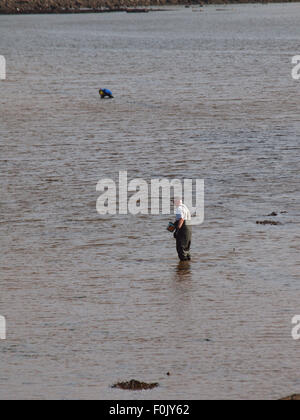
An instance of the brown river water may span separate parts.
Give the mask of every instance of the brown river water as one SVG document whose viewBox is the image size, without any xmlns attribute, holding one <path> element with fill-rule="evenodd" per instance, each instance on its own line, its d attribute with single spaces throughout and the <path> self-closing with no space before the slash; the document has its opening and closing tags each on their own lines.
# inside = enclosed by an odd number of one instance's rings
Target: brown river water
<svg viewBox="0 0 300 420">
<path fill-rule="evenodd" d="M 0 82 L 0 210 L 1 276 L 0 313 L 7 319 L 7 339 L 0 341 L 0 399 L 149 399 L 278 398 L 300 390 L 300 341 L 291 339 L 292 317 L 300 312 L 299 252 L 300 248 L 299 172 L 300 82 L 291 77 L 292 57 L 300 53 L 300 4 L 276 4 L 211 7 L 175 8 L 148 14 L 113 13 L 94 15 L 0 16 L 0 53 L 7 59 L 7 79 Z M 101 216 L 96 212 L 97 182 L 103 178 L 116 178 L 120 170 L 128 170 L 128 178 L 200 178 L 205 180 L 205 222 L 193 228 L 192 262 L 179 265 L 173 237 L 166 230 L 170 215 L 131 215 Z M 114 383 L 131 379 L 160 383 L 157 389 L 133 392 L 110 388 Z M 98 90 L 101 86 L 113 90 L 116 99 L 99 101 Z M 275 220 L 282 223 L 277 226 L 255 224 L 259 220 Z M 279 212 L 277 217 L 267 216 L 274 211 Z"/>
</svg>

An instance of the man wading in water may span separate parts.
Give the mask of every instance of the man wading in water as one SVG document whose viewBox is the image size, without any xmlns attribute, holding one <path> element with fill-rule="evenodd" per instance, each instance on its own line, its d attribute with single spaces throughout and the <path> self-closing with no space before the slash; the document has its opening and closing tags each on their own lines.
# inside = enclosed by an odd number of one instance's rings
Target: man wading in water
<svg viewBox="0 0 300 420">
<path fill-rule="evenodd" d="M 176 220 L 175 224 L 176 228 L 174 235 L 174 237 L 176 240 L 176 247 L 178 255 L 181 261 L 191 260 L 190 250 L 192 234 L 192 230 L 190 222 L 191 220 L 191 215 L 189 209 L 182 202 L 181 198 L 175 198 L 174 203 L 176 207 Z"/>
</svg>

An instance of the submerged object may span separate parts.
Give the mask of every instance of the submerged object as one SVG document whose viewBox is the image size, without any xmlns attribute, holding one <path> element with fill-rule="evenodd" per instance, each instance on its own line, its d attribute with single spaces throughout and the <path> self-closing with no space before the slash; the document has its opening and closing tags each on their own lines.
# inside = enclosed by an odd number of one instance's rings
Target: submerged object
<svg viewBox="0 0 300 420">
<path fill-rule="evenodd" d="M 101 98 L 102 99 L 106 97 L 111 98 L 113 98 L 112 92 L 108 89 L 104 88 L 99 90 L 99 94 Z"/>
<path fill-rule="evenodd" d="M 266 220 L 262 221 L 256 221 L 256 224 L 263 225 L 281 225 L 282 223 L 278 221 L 269 220 Z"/>
<path fill-rule="evenodd" d="M 125 390 L 133 390 L 133 391 L 137 390 L 141 390 L 152 389 L 159 386 L 159 384 L 157 383 L 149 383 L 141 382 L 133 379 L 127 382 L 123 382 L 117 383 L 112 386 L 112 388 L 119 388 Z"/>
</svg>

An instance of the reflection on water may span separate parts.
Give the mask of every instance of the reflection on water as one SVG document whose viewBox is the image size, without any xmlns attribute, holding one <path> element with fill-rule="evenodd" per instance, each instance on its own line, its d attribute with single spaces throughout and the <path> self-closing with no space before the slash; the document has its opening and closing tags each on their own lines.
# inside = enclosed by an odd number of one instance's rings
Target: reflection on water
<svg viewBox="0 0 300 420">
<path fill-rule="evenodd" d="M 291 78 L 291 57 L 297 54 L 295 40 L 300 38 L 299 4 L 229 6 L 218 12 L 213 5 L 199 14 L 184 8 L 158 13 L 57 16 L 0 16 L 0 54 L 7 58 L 7 80 L 0 84 L 0 203 L 1 279 L 0 312 L 7 320 L 7 341 L 1 341 L 0 392 L 1 398 L 224 398 L 273 398 L 299 391 L 297 343 L 291 340 L 291 319 L 299 310 L 299 84 Z M 101 217 L 96 213 L 97 183 L 101 178 L 116 178 L 120 170 L 127 170 L 129 179 L 142 178 L 148 182 L 154 177 L 205 179 L 205 224 L 193 228 L 192 262 L 178 263 L 174 240 L 165 229 L 169 216 L 125 216 Z M 111 384 L 132 379 L 148 382 L 160 382 L 160 388 L 138 393 L 110 389 Z M 100 101 L 98 92 L 100 86 L 111 88 L 115 100 Z M 272 218 L 282 224 L 277 226 L 257 225 L 256 221 Z M 279 215 L 269 217 L 274 210 Z"/>
<path fill-rule="evenodd" d="M 179 261 L 175 272 L 175 280 L 178 281 L 182 281 L 191 280 L 191 276 L 192 272 L 191 267 L 191 262 L 189 261 Z"/>
</svg>

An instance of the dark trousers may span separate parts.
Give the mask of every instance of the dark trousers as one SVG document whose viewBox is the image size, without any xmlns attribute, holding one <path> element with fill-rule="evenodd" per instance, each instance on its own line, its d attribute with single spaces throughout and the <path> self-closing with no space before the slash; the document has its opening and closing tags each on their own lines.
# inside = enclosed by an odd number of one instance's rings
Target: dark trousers
<svg viewBox="0 0 300 420">
<path fill-rule="evenodd" d="M 191 258 L 190 253 L 191 242 L 192 236 L 192 230 L 190 225 L 186 225 L 185 221 L 184 223 L 180 230 L 178 232 L 177 230 L 176 239 L 176 247 L 179 258 L 182 261 L 188 260 Z"/>
</svg>

